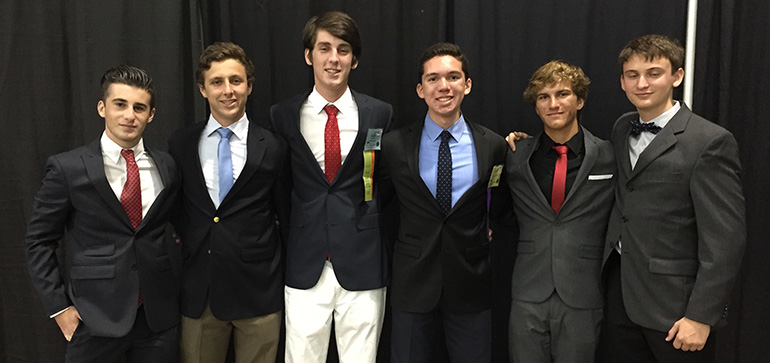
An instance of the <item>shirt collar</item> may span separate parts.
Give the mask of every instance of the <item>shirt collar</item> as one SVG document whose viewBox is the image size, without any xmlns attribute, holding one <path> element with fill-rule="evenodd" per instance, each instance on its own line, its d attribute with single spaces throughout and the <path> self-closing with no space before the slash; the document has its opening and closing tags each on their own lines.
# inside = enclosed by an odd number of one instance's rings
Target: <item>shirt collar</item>
<svg viewBox="0 0 770 363">
<path fill-rule="evenodd" d="M 329 104 L 333 104 L 341 114 L 345 114 L 346 110 L 350 110 L 351 108 L 356 107 L 353 99 L 351 90 L 347 86 L 344 93 L 340 96 L 341 97 L 333 102 L 327 101 L 317 90 L 315 86 L 314 86 L 312 91 L 307 100 L 310 109 L 319 114 L 325 112 L 324 107 Z"/>
<path fill-rule="evenodd" d="M 584 139 L 582 127 L 578 126 L 578 131 L 572 138 L 563 144 L 568 146 L 570 152 L 575 155 L 579 155 L 582 151 L 584 144 Z M 538 149 L 542 152 L 546 153 L 551 151 L 553 146 L 561 144 L 555 143 L 544 131 L 541 135 L 540 142 Z"/>
<path fill-rule="evenodd" d="M 234 136 L 241 140 L 245 138 L 247 134 L 249 122 L 247 115 L 245 113 L 239 120 L 227 127 L 229 129 L 233 132 Z M 217 131 L 222 125 L 217 122 L 211 114 L 204 129 L 204 135 L 210 136 Z"/>
<path fill-rule="evenodd" d="M 104 131 L 100 140 L 100 144 L 102 153 L 105 156 L 111 161 L 116 164 L 119 162 L 122 157 L 120 152 L 124 149 L 116 143 L 106 135 Z M 143 138 L 140 138 L 139 142 L 133 147 L 129 149 L 134 151 L 135 161 L 144 156 L 145 150 L 143 143 Z"/>
<path fill-rule="evenodd" d="M 426 133 L 430 140 L 435 141 L 439 138 L 441 133 L 444 129 L 437 124 L 432 119 L 428 113 L 426 113 L 424 124 L 424 129 Z M 459 141 L 461 137 L 468 129 L 468 127 L 463 115 L 461 114 L 459 119 L 451 126 L 447 129 L 454 139 L 454 140 Z"/>
<path fill-rule="evenodd" d="M 679 101 L 674 101 L 674 106 L 660 115 L 656 117 L 648 122 L 654 122 L 656 126 L 658 126 L 662 128 L 666 126 L 667 124 L 680 109 L 681 105 Z M 641 119 L 640 117 L 640 122 L 644 122 Z"/>
</svg>

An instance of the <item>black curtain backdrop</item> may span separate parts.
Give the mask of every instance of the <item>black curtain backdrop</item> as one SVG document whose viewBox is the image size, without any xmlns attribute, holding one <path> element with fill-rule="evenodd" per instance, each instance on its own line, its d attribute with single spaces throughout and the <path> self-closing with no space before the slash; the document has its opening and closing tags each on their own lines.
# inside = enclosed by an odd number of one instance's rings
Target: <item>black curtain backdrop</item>
<svg viewBox="0 0 770 363">
<path fill-rule="evenodd" d="M 308 17 L 327 10 L 343 10 L 356 19 L 362 34 L 363 52 L 358 69 L 352 71 L 350 87 L 394 104 L 397 127 L 422 119 L 427 107 L 416 95 L 417 59 L 426 47 L 441 40 L 459 43 L 469 58 L 474 88 L 462 106 L 465 116 L 502 134 L 515 129 L 534 133 L 542 126 L 531 107 L 521 99 L 530 73 L 550 59 L 562 59 L 581 66 L 593 81 L 581 122 L 599 137 L 607 138 L 616 117 L 632 108 L 619 86 L 618 52 L 633 37 L 647 33 L 660 33 L 685 41 L 687 0 L 596 0 L 560 1 L 350 0 L 242 1 L 192 0 L 172 2 L 124 0 L 74 1 L 4 0 L 0 6 L 0 117 L 3 133 L 0 146 L 0 362 L 63 362 L 64 340 L 55 323 L 45 316 L 27 275 L 23 240 L 29 212 L 49 155 L 77 147 L 98 137 L 105 126 L 96 112 L 101 74 L 109 67 L 123 62 L 144 68 L 153 76 L 157 90 L 157 115 L 145 132 L 146 143 L 162 149 L 173 130 L 206 118 L 206 105 L 195 84 L 194 71 L 201 49 L 217 40 L 240 43 L 255 63 L 257 79 L 247 109 L 252 120 L 266 126 L 269 106 L 312 87 L 312 72 L 304 63 L 301 30 Z M 694 111 L 732 131 L 738 140 L 743 168 L 743 182 L 747 203 L 748 243 L 741 276 L 733 293 L 728 326 L 716 334 L 718 362 L 758 362 L 767 360 L 770 287 L 770 265 L 763 260 L 770 255 L 768 213 L 770 194 L 764 185 L 770 176 L 770 125 L 763 116 L 770 114 L 770 104 L 764 98 L 764 88 L 770 81 L 770 47 L 765 19 L 770 19 L 770 4 L 765 0 L 705 0 L 699 2 L 695 73 L 686 69 L 686 77 L 695 77 Z M 515 253 L 517 230 L 496 227 L 492 259 L 495 285 L 493 351 L 495 362 L 507 362 L 507 329 L 512 263 Z M 389 324 L 385 324 L 379 361 L 389 362 Z M 333 350 L 329 361 L 337 361 Z"/>
</svg>

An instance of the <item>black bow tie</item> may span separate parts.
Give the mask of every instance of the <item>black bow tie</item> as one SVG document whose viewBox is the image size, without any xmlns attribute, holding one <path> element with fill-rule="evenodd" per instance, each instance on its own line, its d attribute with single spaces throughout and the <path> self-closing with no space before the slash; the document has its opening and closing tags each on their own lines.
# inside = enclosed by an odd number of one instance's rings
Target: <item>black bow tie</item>
<svg viewBox="0 0 770 363">
<path fill-rule="evenodd" d="M 630 122 L 632 126 L 631 135 L 635 137 L 640 135 L 642 131 L 643 132 L 649 132 L 653 134 L 657 134 L 662 128 L 658 126 L 653 122 L 642 123 L 637 119 L 635 119 Z"/>
</svg>

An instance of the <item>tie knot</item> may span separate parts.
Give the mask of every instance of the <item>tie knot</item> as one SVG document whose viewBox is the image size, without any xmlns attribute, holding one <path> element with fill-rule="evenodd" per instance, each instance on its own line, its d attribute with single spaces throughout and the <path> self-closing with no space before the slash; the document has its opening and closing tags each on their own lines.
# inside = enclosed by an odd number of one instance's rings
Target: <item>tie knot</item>
<svg viewBox="0 0 770 363">
<path fill-rule="evenodd" d="M 133 150 L 127 149 L 122 149 L 120 153 L 123 158 L 127 161 L 134 161 L 134 154 Z"/>
<path fill-rule="evenodd" d="M 637 136 L 644 132 L 649 132 L 653 134 L 657 134 L 662 128 L 653 122 L 649 122 L 643 123 L 636 119 L 631 121 L 632 128 L 631 131 L 631 136 Z"/>
<path fill-rule="evenodd" d="M 565 155 L 568 151 L 569 149 L 567 145 L 554 145 L 552 148 L 560 155 Z"/>
<path fill-rule="evenodd" d="M 324 107 L 324 111 L 328 114 L 327 115 L 332 117 L 337 115 L 338 111 L 338 110 L 336 106 L 332 104 L 328 104 L 328 105 Z"/>
<path fill-rule="evenodd" d="M 440 135 L 442 143 L 443 142 L 448 142 L 452 137 L 451 133 L 449 131 L 445 130 L 443 130 Z"/>
<path fill-rule="evenodd" d="M 227 128 L 221 127 L 216 130 L 222 139 L 228 139 L 228 141 L 233 134 L 232 130 L 231 130 Z"/>
</svg>

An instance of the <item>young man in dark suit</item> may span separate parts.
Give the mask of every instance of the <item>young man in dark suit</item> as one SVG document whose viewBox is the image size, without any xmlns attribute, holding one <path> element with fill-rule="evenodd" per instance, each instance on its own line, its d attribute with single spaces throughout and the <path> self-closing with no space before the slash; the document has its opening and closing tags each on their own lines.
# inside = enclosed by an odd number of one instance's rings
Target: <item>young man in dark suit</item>
<svg viewBox="0 0 770 363">
<path fill-rule="evenodd" d="M 274 130 L 289 143 L 291 164 L 291 215 L 287 242 L 285 299 L 286 307 L 286 362 L 325 362 L 333 320 L 340 362 L 375 362 L 384 313 L 387 276 L 387 256 L 381 230 L 379 187 L 376 170 L 380 161 L 380 136 L 388 129 L 393 111 L 389 104 L 350 89 L 348 83 L 350 72 L 357 67 L 361 54 L 361 42 L 358 29 L 352 18 L 342 12 L 329 12 L 310 18 L 303 31 L 306 64 L 313 68 L 314 89 L 271 107 L 271 119 Z"/>
<path fill-rule="evenodd" d="M 154 89 L 151 78 L 143 70 L 128 66 L 118 66 L 107 71 L 101 80 L 103 96 L 97 105 L 98 114 L 105 120 L 105 130 L 101 137 L 88 145 L 48 158 L 46 175 L 36 196 L 26 237 L 29 271 L 46 313 L 54 319 L 68 342 L 65 357 L 66 362 L 120 362 L 123 358 L 130 362 L 175 362 L 177 358 L 178 284 L 173 274 L 164 236 L 179 186 L 176 164 L 169 154 L 144 146 L 142 134 L 154 115 Z M 55 251 L 62 239 L 65 265 L 59 265 Z"/>
<path fill-rule="evenodd" d="M 524 95 L 525 100 L 533 105 L 543 124 L 543 131 L 531 138 L 517 141 L 517 152 L 509 153 L 506 166 L 507 182 L 513 197 L 514 207 L 520 231 L 512 280 L 512 300 L 509 327 L 509 354 L 512 362 L 593 362 L 598 341 L 604 300 L 601 290 L 601 268 L 606 229 L 614 198 L 614 183 L 616 179 L 616 164 L 611 143 L 594 136 L 579 123 L 579 115 L 587 99 L 590 80 L 579 67 L 560 61 L 551 61 L 538 69 L 532 76 Z"/>
<path fill-rule="evenodd" d="M 491 280 L 489 264 L 489 242 L 488 219 L 492 194 L 499 182 L 508 147 L 501 137 L 483 126 L 467 121 L 461 111 L 461 102 L 472 91 L 467 59 L 456 44 L 440 43 L 427 48 L 420 60 L 419 81 L 415 91 L 429 105 L 425 118 L 405 128 L 386 134 L 383 141 L 383 184 L 394 187 L 400 209 L 399 232 L 394 248 L 391 291 L 392 315 L 392 362 L 429 362 L 435 359 L 433 351 L 437 345 L 435 330 L 443 328 L 450 360 L 460 362 L 489 362 L 491 358 Z"/>
<path fill-rule="evenodd" d="M 745 245 L 745 209 L 740 180 L 740 165 L 736 141 L 729 131 L 691 112 L 683 103 L 673 100 L 673 89 L 682 83 L 684 50 L 676 41 L 660 35 L 645 35 L 632 40 L 619 54 L 621 88 L 638 111 L 623 115 L 616 121 L 612 135 L 618 167 L 618 184 L 616 190 L 616 205 L 611 215 L 605 250 L 605 274 L 607 278 L 607 305 L 600 346 L 602 358 L 608 362 L 705 362 L 714 360 L 712 328 L 724 324 L 731 290 L 738 273 Z"/>
<path fill-rule="evenodd" d="M 280 209 L 288 203 L 280 181 L 286 155 L 285 143 L 249 119 L 245 112 L 247 100 L 255 80 L 254 67 L 242 48 L 232 43 L 216 43 L 207 47 L 201 54 L 196 76 L 200 92 L 208 102 L 211 114 L 207 120 L 179 130 L 169 140 L 169 150 L 181 168 L 183 190 L 178 217 L 172 221 L 181 240 L 184 259 L 181 300 L 182 313 L 181 334 L 181 357 L 183 362 L 224 362 L 232 334 L 236 361 L 274 362 L 277 353 L 283 309 L 282 288 L 281 242 L 276 218 L 285 215 Z"/>
</svg>

